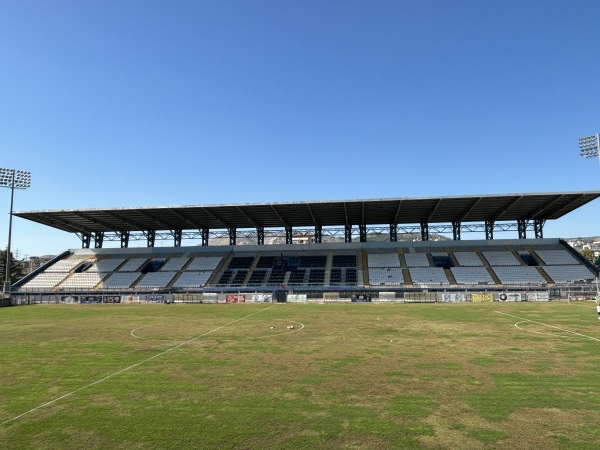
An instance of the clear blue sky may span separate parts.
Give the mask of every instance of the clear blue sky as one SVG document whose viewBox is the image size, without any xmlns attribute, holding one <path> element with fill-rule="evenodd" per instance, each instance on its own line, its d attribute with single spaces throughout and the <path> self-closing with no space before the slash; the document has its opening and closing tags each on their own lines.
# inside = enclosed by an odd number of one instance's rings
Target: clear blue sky
<svg viewBox="0 0 600 450">
<path fill-rule="evenodd" d="M 600 190 L 599 162 L 579 157 L 578 137 L 600 132 L 600 2 L 596 0 L 528 0 L 262 1 L 159 1 L 3 0 L 0 9 L 0 167 L 32 171 L 32 187 L 15 193 L 15 210 L 31 210 L 328 200 Z M 75 236 L 15 218 L 12 249 L 26 255 L 52 254 L 81 245 Z M 600 200 L 545 226 L 545 237 L 599 236 Z M 2 188 L 0 195 L 0 242 L 6 242 L 10 191 Z"/>
</svg>

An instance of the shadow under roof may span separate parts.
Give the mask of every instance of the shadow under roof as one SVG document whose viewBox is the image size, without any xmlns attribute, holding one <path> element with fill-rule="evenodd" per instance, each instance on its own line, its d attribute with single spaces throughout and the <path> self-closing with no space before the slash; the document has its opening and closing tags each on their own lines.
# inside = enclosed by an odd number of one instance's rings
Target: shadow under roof
<svg viewBox="0 0 600 450">
<path fill-rule="evenodd" d="M 295 202 L 189 206 L 176 206 L 36 211 L 19 211 L 12 213 L 16 216 L 68 232 L 76 233 L 163 230 L 222 229 L 230 228 L 247 229 L 262 227 L 267 228 L 362 225 L 470 222 L 496 222 L 524 220 L 529 221 L 537 220 L 542 221 L 557 219 L 599 197 L 600 191 L 458 196 L 436 197 L 374 199 L 366 200 L 308 201 Z"/>
</svg>

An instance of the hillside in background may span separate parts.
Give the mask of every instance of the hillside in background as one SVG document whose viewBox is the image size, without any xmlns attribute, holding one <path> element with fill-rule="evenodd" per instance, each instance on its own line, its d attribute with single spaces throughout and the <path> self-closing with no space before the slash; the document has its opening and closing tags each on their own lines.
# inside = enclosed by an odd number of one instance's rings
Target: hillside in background
<svg viewBox="0 0 600 450">
<path fill-rule="evenodd" d="M 421 241 L 421 236 L 417 233 L 399 233 L 397 237 L 399 241 Z M 369 234 L 367 240 L 370 242 L 384 242 L 389 241 L 389 234 L 385 233 L 379 234 Z M 265 237 L 265 245 L 281 244 L 285 244 L 285 237 Z M 344 238 L 340 236 L 323 236 L 323 243 L 344 243 Z M 211 246 L 229 245 L 229 238 L 212 238 L 209 242 Z M 238 237 L 236 241 L 237 245 L 256 245 L 256 238 L 240 238 Z M 436 234 L 430 234 L 430 241 L 441 241 L 450 240 L 448 237 Z M 359 241 L 357 237 L 353 238 L 353 242 L 357 242 Z"/>
<path fill-rule="evenodd" d="M 595 250 L 600 242 L 600 236 L 596 236 L 592 237 L 585 237 L 569 238 L 565 240 L 568 244 L 577 250 L 581 252 L 585 248 L 589 247 Z"/>
</svg>

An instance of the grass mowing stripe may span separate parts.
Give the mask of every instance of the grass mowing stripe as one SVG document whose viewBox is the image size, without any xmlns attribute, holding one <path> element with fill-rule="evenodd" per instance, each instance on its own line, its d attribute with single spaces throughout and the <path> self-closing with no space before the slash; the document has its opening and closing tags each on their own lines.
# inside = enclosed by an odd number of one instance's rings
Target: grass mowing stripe
<svg viewBox="0 0 600 450">
<path fill-rule="evenodd" d="M 4 421 L 0 423 L 1 426 L 19 419 L 31 413 L 55 403 L 63 399 L 73 395 L 83 390 L 107 380 L 113 377 L 137 367 L 180 347 L 193 342 L 202 337 L 226 327 L 272 308 L 277 305 L 272 305 L 256 312 L 252 313 L 211 330 L 179 344 L 130 366 L 127 367 L 86 385 L 43 404 L 29 410 L 10 419 Z"/>
<path fill-rule="evenodd" d="M 497 311 L 495 311 L 496 313 L 516 318 L 521 320 L 530 322 L 542 325 L 548 327 L 552 328 L 579 336 L 584 337 L 588 339 L 593 340 L 600 342 L 600 338 L 595 338 L 587 335 L 575 332 L 565 329 L 544 323 L 525 318 Z M 517 325 L 516 323 L 515 326 Z"/>
</svg>

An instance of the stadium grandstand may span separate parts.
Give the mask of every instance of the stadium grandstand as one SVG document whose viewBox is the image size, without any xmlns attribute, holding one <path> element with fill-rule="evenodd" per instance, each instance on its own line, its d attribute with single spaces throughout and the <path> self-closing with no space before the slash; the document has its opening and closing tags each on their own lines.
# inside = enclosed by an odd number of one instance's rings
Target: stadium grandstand
<svg viewBox="0 0 600 450">
<path fill-rule="evenodd" d="M 396 301 L 413 302 L 510 300 L 543 301 L 596 294 L 598 269 L 560 238 L 543 237 L 543 228 L 548 220 L 556 220 L 599 197 L 600 191 L 580 192 L 279 203 L 35 211 L 18 211 L 13 215 L 77 235 L 81 239 L 81 248 L 66 251 L 13 285 L 11 295 L 13 304 L 70 302 L 89 303 L 139 302 L 168 302 L 361 301 Z M 462 239 L 469 232 L 479 233 L 484 239 Z M 172 246 L 155 247 L 157 240 L 171 240 Z M 510 239 L 494 238 L 500 232 L 514 233 Z"/>
</svg>

